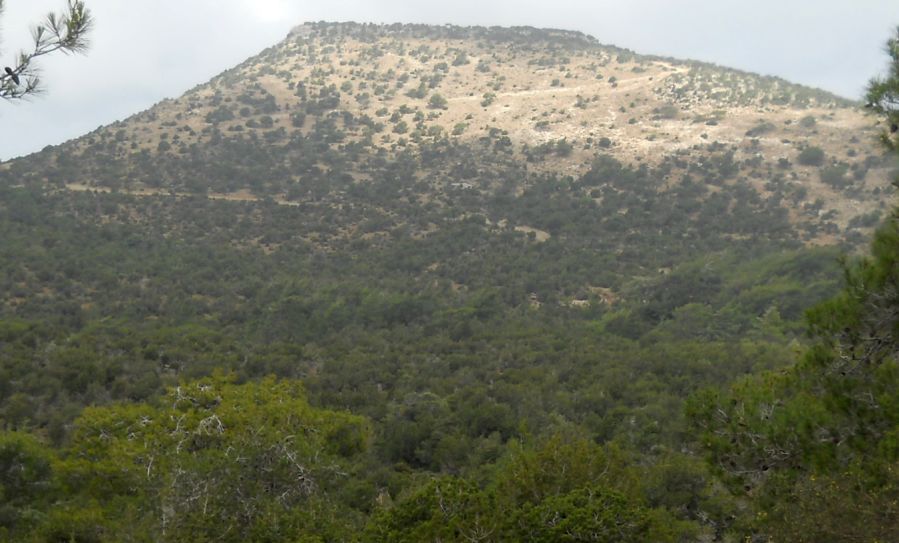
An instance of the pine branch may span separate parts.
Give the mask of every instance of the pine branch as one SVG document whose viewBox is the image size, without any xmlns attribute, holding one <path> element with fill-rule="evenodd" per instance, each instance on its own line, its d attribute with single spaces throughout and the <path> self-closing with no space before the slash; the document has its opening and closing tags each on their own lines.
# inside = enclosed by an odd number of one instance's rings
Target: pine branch
<svg viewBox="0 0 899 543">
<path fill-rule="evenodd" d="M 82 0 L 68 0 L 67 9 L 61 14 L 49 13 L 43 22 L 32 28 L 33 49 L 19 53 L 15 66 L 0 72 L 0 98 L 8 100 L 19 99 L 32 95 L 40 94 L 43 90 L 40 85 L 39 70 L 34 61 L 40 57 L 59 51 L 67 54 L 74 53 L 84 53 L 89 45 L 87 35 L 93 27 L 93 18 Z M 0 0 L 0 16 L 3 9 L 3 0 Z"/>
</svg>

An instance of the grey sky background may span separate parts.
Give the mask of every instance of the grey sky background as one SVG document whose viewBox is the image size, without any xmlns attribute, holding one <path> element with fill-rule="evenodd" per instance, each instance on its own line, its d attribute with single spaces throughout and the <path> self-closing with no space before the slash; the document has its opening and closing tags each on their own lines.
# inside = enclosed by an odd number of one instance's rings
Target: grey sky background
<svg viewBox="0 0 899 543">
<path fill-rule="evenodd" d="M 88 56 L 45 56 L 41 64 L 47 94 L 27 102 L 0 102 L 0 161 L 55 145 L 147 108 L 165 97 L 174 97 L 283 39 L 292 26 L 307 21 L 397 22 L 500 26 L 527 25 L 584 31 L 603 42 L 645 53 L 701 60 L 768 75 L 773 75 L 859 99 L 869 78 L 885 71 L 887 59 L 883 46 L 899 24 L 899 0 L 443 0 L 438 2 L 403 0 L 85 0 L 97 20 Z M 0 65 L 11 65 L 16 51 L 29 46 L 29 26 L 51 10 L 61 9 L 65 0 L 6 0 L 7 8 L 0 21 Z"/>
</svg>

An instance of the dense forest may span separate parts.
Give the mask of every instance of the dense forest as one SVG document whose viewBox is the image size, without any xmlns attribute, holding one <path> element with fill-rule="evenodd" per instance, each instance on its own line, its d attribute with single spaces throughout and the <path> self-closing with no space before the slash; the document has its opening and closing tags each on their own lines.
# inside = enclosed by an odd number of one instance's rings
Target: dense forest
<svg viewBox="0 0 899 543">
<path fill-rule="evenodd" d="M 654 62 L 577 34 L 527 29 L 473 29 L 320 24 L 303 26 L 285 42 L 181 98 L 63 145 L 0 166 L 0 537 L 13 541 L 890 541 L 899 522 L 899 370 L 895 358 L 899 227 L 874 176 L 895 168 L 895 134 L 885 133 L 886 147 L 846 134 L 839 157 L 809 108 L 851 109 L 850 103 L 781 81 L 695 64 L 657 92 L 698 101 L 704 76 L 738 82 L 717 103 L 790 108 L 797 125 L 751 121 L 744 146 L 710 140 L 647 160 L 629 160 L 611 138 L 522 143 L 509 128 L 438 123 L 456 104 L 435 91 L 455 67 L 484 75 L 502 92 L 501 65 L 514 57 L 479 61 L 461 43 L 523 55 L 529 66 L 567 70 L 566 55 L 598 55 L 639 75 Z M 395 51 L 437 66 L 433 72 L 330 83 L 328 55 L 350 47 L 352 38 L 371 59 Z M 872 108 L 890 126 L 898 122 L 899 42 L 891 41 L 892 72 L 869 89 Z M 789 159 L 765 153 L 761 137 L 789 129 L 809 138 Z M 248 71 L 291 81 L 288 103 L 243 76 Z M 281 50 L 299 44 L 311 76 L 296 81 L 277 64 L 295 61 Z M 688 122 L 711 128 L 728 122 L 722 113 Z M 840 214 L 839 198 L 856 202 L 857 215 Z M 487 93 L 472 96 L 485 112 L 497 98 Z M 424 104 L 421 108 L 391 102 L 391 93 Z M 656 107 L 658 122 L 685 114 Z M 180 123 L 191 116 L 204 124 L 202 132 Z"/>
</svg>

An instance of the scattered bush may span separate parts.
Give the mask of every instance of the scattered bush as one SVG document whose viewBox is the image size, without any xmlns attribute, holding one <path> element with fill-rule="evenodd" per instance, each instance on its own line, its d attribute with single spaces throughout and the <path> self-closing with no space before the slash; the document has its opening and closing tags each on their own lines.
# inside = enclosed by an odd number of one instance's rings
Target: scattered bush
<svg viewBox="0 0 899 543">
<path fill-rule="evenodd" d="M 811 146 L 803 149 L 798 155 L 797 159 L 800 164 L 807 166 L 819 166 L 824 163 L 825 155 L 824 151 L 820 147 Z"/>
<path fill-rule="evenodd" d="M 811 128 L 816 126 L 816 118 L 812 115 L 808 115 L 799 120 L 799 125 L 804 128 Z"/>
<path fill-rule="evenodd" d="M 443 96 L 439 94 L 435 93 L 431 97 L 427 106 L 432 109 L 444 109 L 444 110 L 448 108 L 448 100 Z"/>
</svg>

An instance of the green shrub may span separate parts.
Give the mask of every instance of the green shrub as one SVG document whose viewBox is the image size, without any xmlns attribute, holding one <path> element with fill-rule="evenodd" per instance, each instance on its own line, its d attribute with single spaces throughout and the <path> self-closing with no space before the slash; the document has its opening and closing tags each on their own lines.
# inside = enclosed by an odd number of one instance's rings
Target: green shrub
<svg viewBox="0 0 899 543">
<path fill-rule="evenodd" d="M 435 93 L 431 97 L 429 101 L 428 106 L 433 109 L 448 109 L 448 100 L 440 94 Z"/>
<path fill-rule="evenodd" d="M 816 118 L 812 115 L 808 115 L 799 120 L 799 125 L 804 128 L 813 128 L 816 124 Z"/>
<path fill-rule="evenodd" d="M 773 131 L 777 128 L 772 123 L 768 122 L 763 122 L 756 125 L 744 134 L 749 137 L 756 137 Z"/>
<path fill-rule="evenodd" d="M 839 165 L 828 166 L 821 169 L 820 174 L 821 181 L 834 188 L 844 188 L 849 182 L 846 176 L 848 168 L 845 164 L 837 164 Z"/>
<path fill-rule="evenodd" d="M 797 159 L 800 164 L 807 166 L 819 166 L 824 163 L 825 155 L 824 151 L 820 147 L 811 146 L 803 149 L 799 154 Z"/>
</svg>

